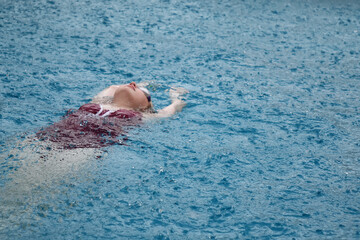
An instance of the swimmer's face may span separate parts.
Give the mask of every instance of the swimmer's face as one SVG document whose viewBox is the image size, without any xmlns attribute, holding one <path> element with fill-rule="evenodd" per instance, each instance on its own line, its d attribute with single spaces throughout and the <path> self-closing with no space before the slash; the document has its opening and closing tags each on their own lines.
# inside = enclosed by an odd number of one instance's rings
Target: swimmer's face
<svg viewBox="0 0 360 240">
<path fill-rule="evenodd" d="M 135 82 L 131 82 L 130 84 L 124 85 L 119 86 L 114 95 L 114 103 L 118 105 L 118 106 L 130 108 L 136 110 L 143 110 L 149 108 L 151 104 L 148 100 L 147 96 L 145 94 L 142 90 L 138 88 L 137 84 Z"/>
</svg>

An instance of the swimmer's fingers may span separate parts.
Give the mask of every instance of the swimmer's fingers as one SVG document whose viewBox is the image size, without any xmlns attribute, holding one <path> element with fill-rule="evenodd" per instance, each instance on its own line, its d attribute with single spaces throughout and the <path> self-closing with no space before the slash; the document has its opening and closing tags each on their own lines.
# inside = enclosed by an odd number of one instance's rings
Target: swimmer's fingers
<svg viewBox="0 0 360 240">
<path fill-rule="evenodd" d="M 170 89 L 169 92 L 169 94 L 170 98 L 174 100 L 175 99 L 179 98 L 180 94 L 175 90 L 174 89 Z"/>
<path fill-rule="evenodd" d="M 188 93 L 190 92 L 186 89 L 182 87 L 179 87 L 175 88 L 171 88 L 181 95 L 183 95 Z"/>
<path fill-rule="evenodd" d="M 169 91 L 170 97 L 173 98 L 179 98 L 179 97 L 188 93 L 190 92 L 184 88 L 180 87 L 176 87 L 178 88 L 171 88 Z"/>
</svg>

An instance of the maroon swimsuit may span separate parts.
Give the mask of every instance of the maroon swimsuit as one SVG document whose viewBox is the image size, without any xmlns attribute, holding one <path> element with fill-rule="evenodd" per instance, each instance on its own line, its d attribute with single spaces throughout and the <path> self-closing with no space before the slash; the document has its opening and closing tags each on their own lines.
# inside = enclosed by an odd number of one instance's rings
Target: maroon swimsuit
<svg viewBox="0 0 360 240">
<path fill-rule="evenodd" d="M 119 136 L 124 134 L 124 127 L 139 125 L 141 120 L 142 114 L 135 111 L 122 109 L 114 111 L 104 109 L 98 104 L 93 104 L 89 103 L 82 106 L 76 111 L 67 115 L 64 119 L 38 132 L 37 135 L 40 140 L 49 140 L 52 142 L 56 142 L 60 147 L 68 149 L 77 148 L 98 148 L 108 146 L 115 144 L 122 144 L 122 140 L 117 139 Z"/>
</svg>

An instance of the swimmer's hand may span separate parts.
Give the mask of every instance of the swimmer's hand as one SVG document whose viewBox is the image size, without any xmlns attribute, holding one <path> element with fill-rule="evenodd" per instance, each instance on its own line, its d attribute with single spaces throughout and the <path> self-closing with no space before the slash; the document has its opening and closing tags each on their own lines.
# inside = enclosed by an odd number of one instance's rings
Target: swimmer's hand
<svg viewBox="0 0 360 240">
<path fill-rule="evenodd" d="M 171 88 L 169 92 L 169 93 L 171 100 L 180 99 L 181 99 L 180 97 L 190 92 L 184 88 L 180 87 L 177 88 Z"/>
<path fill-rule="evenodd" d="M 184 107 L 186 106 L 186 102 L 180 99 L 175 99 L 174 101 L 173 99 L 171 106 L 172 104 L 175 110 L 175 112 L 173 114 L 177 112 L 180 112 L 183 108 Z"/>
<path fill-rule="evenodd" d="M 189 91 L 184 88 L 179 87 L 177 88 L 171 88 L 169 91 L 169 93 L 171 100 L 172 103 L 168 106 L 163 109 L 159 110 L 157 114 L 159 118 L 160 117 L 168 117 L 173 115 L 177 112 L 180 112 L 186 104 L 184 100 L 183 99 L 183 95 L 184 95 L 189 92 Z"/>
<path fill-rule="evenodd" d="M 180 87 L 176 87 L 178 88 L 172 88 L 169 90 L 169 94 L 173 105 L 174 105 L 176 112 L 180 112 L 185 105 L 186 107 L 186 104 L 184 100 L 183 99 L 185 94 L 189 93 L 189 91 L 184 88 Z"/>
</svg>

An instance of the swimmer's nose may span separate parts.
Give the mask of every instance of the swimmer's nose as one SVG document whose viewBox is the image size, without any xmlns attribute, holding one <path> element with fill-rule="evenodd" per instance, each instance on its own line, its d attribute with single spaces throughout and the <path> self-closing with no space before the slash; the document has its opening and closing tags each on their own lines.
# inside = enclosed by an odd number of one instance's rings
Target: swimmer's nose
<svg viewBox="0 0 360 240">
<path fill-rule="evenodd" d="M 135 87 L 136 89 L 137 86 L 135 82 L 132 82 L 128 85 L 131 85 Z"/>
</svg>

